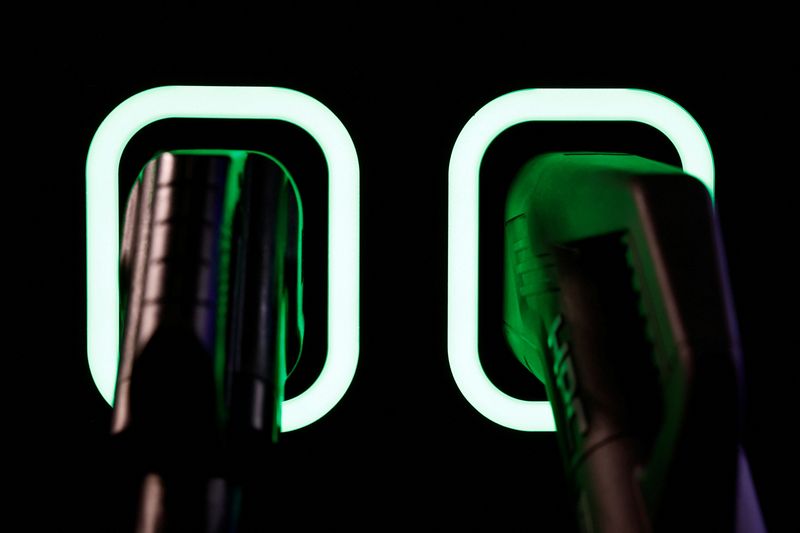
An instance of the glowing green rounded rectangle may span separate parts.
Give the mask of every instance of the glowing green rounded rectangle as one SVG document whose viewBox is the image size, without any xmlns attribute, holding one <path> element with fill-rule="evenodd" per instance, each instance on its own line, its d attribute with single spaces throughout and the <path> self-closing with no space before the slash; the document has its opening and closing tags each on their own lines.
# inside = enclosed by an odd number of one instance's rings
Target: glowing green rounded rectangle
<svg viewBox="0 0 800 533">
<path fill-rule="evenodd" d="M 359 352 L 359 163 L 353 142 L 341 121 L 326 107 L 308 95 L 285 88 L 261 87 L 165 86 L 143 91 L 122 102 L 101 123 L 90 145 L 86 169 L 87 262 L 87 353 L 91 374 L 102 396 L 112 405 L 118 364 L 119 334 L 119 208 L 118 204 L 119 164 L 125 146 L 136 133 L 150 123 L 167 118 L 254 119 L 282 120 L 299 126 L 311 135 L 321 147 L 328 166 L 329 217 L 328 222 L 328 354 L 320 376 L 305 392 L 283 403 L 282 430 L 289 431 L 306 426 L 328 413 L 344 395 L 354 376 Z"/>
<path fill-rule="evenodd" d="M 479 231 L 479 178 L 481 161 L 487 148 L 500 133 L 517 124 L 534 121 L 633 121 L 647 124 L 661 131 L 675 146 L 685 172 L 701 180 L 713 195 L 714 181 L 714 164 L 709 144 L 700 126 L 681 106 L 663 96 L 649 91 L 630 89 L 526 89 L 503 95 L 485 105 L 465 125 L 454 144 L 449 165 L 448 218 L 448 316 L 447 345 L 450 367 L 457 386 L 472 406 L 487 418 L 503 426 L 523 431 L 555 431 L 555 426 L 549 401 L 525 401 L 506 395 L 492 384 L 481 368 L 478 350 L 478 253 Z"/>
</svg>

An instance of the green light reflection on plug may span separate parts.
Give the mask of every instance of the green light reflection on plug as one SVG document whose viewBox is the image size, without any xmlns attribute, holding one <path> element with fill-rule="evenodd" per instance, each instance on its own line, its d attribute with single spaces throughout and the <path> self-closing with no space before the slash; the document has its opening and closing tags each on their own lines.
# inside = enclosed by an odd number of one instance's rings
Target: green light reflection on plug
<svg viewBox="0 0 800 533">
<path fill-rule="evenodd" d="M 526 89 L 503 95 L 485 105 L 466 123 L 453 146 L 449 167 L 448 216 L 448 310 L 447 345 L 450 368 L 457 386 L 471 405 L 486 417 L 500 425 L 522 431 L 556 431 L 549 401 L 522 401 L 498 390 L 485 374 L 480 363 L 478 347 L 479 178 L 481 161 L 488 147 L 499 134 L 516 124 L 533 121 L 632 121 L 644 123 L 661 131 L 675 146 L 685 172 L 701 180 L 714 196 L 714 164 L 709 144 L 700 126 L 684 109 L 664 96 L 648 91 L 632 89 Z"/>
<path fill-rule="evenodd" d="M 119 350 L 119 209 L 118 203 L 119 164 L 125 146 L 136 133 L 150 123 L 167 118 L 257 119 L 280 120 L 295 124 L 310 134 L 321 147 L 328 166 L 329 217 L 328 224 L 328 353 L 320 376 L 305 392 L 284 402 L 282 430 L 286 432 L 306 426 L 328 413 L 343 397 L 355 374 L 359 350 L 359 165 L 355 147 L 344 125 L 327 107 L 305 94 L 285 88 L 259 87 L 165 86 L 143 91 L 122 102 L 101 123 L 90 145 L 86 165 L 87 239 L 87 353 L 91 374 L 101 394 L 110 405 L 113 401 Z"/>
</svg>

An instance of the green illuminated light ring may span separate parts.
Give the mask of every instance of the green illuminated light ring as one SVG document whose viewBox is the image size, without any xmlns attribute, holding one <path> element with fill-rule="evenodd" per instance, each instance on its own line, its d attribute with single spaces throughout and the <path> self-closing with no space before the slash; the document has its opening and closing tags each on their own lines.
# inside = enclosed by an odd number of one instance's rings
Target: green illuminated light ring
<svg viewBox="0 0 800 533">
<path fill-rule="evenodd" d="M 328 222 L 328 354 L 320 376 L 307 390 L 283 404 L 282 431 L 292 431 L 312 423 L 330 411 L 343 397 L 355 374 L 359 351 L 359 165 L 354 144 L 343 124 L 329 109 L 316 100 L 302 93 L 284 88 L 261 87 L 168 86 L 151 89 L 132 96 L 113 110 L 100 125 L 89 148 L 86 171 L 87 261 L 87 356 L 92 377 L 102 396 L 112 405 L 118 364 L 119 334 L 119 219 L 118 192 L 120 159 L 127 143 L 143 127 L 158 120 L 172 118 L 251 119 L 280 120 L 295 124 L 309 133 L 321 147 L 328 166 L 329 217 Z"/>
<path fill-rule="evenodd" d="M 555 426 L 549 401 L 525 401 L 509 396 L 495 387 L 481 368 L 478 349 L 479 175 L 484 152 L 498 135 L 512 126 L 532 121 L 632 121 L 644 123 L 661 131 L 675 146 L 685 172 L 701 180 L 713 195 L 714 185 L 714 165 L 710 146 L 700 126 L 683 108 L 663 96 L 649 91 L 630 89 L 527 89 L 503 95 L 485 105 L 464 126 L 453 147 L 449 168 L 448 217 L 448 308 L 447 345 L 450 368 L 457 386 L 471 405 L 482 414 L 499 425 L 522 431 L 555 431 Z"/>
</svg>

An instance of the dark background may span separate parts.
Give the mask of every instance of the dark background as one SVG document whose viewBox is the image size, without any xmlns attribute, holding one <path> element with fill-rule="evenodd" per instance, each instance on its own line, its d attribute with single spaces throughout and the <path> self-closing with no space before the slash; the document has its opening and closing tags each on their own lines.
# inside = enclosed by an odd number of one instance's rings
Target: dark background
<svg viewBox="0 0 800 533">
<path fill-rule="evenodd" d="M 63 34 L 44 54 L 36 74 L 44 75 L 50 124 L 29 137 L 42 173 L 56 179 L 25 181 L 25 191 L 45 216 L 30 223 L 36 240 L 29 268 L 43 294 L 23 316 L 35 316 L 34 352 L 42 351 L 46 387 L 24 418 L 45 433 L 48 447 L 33 463 L 24 499 L 35 503 L 30 519 L 55 520 L 69 530 L 106 531 L 113 518 L 115 470 L 126 459 L 109 454 L 107 443 L 109 409 L 96 391 L 87 370 L 85 340 L 85 240 L 84 165 L 89 143 L 100 122 L 120 101 L 144 89 L 171 84 L 280 86 L 299 90 L 320 100 L 342 120 L 354 140 L 361 166 L 361 347 L 358 371 L 349 392 L 333 411 L 312 426 L 284 435 L 280 446 L 286 460 L 275 481 L 282 490 L 273 503 L 283 522 L 301 530 L 324 525 L 376 529 L 423 528 L 505 531 L 532 529 L 571 531 L 555 435 L 513 432 L 484 419 L 463 399 L 450 376 L 446 352 L 447 169 L 452 145 L 465 122 L 484 104 L 508 91 L 536 87 L 626 87 L 653 90 L 681 104 L 705 130 L 715 158 L 718 214 L 726 247 L 745 360 L 748 395 L 744 438 L 769 530 L 791 531 L 798 462 L 787 431 L 794 419 L 792 321 L 783 304 L 794 295 L 790 254 L 794 241 L 791 153 L 784 148 L 797 133 L 787 116 L 791 106 L 785 80 L 797 61 L 789 61 L 784 34 L 772 30 L 754 39 L 751 29 L 768 27 L 772 17 L 746 17 L 711 34 L 707 21 L 677 21 L 660 29 L 646 23 L 588 34 L 569 19 L 541 17 L 533 10 L 495 11 L 484 20 L 481 10 L 433 18 L 388 7 L 369 22 L 351 17 L 323 32 L 325 16 L 310 25 L 298 14 L 279 30 L 265 17 L 263 33 L 232 31 L 228 17 L 178 33 L 155 17 L 137 31 L 116 33 L 114 24 Z M 505 391 L 529 398 L 543 398 L 540 385 L 513 360 L 500 335 L 496 284 L 502 220 L 496 218 L 513 170 L 556 138 L 577 149 L 628 150 L 675 163 L 675 155 L 664 139 L 643 127 L 609 125 L 609 129 L 541 124 L 508 131 L 488 150 L 482 171 L 481 296 L 481 350 L 488 373 Z M 193 143 L 220 143 L 275 153 L 297 178 L 307 208 L 308 253 L 306 286 L 324 288 L 325 241 L 315 233 L 325 221 L 325 162 L 306 134 L 283 124 L 172 121 L 148 128 L 133 140 L 122 161 L 126 180 L 145 163 L 152 149 L 198 147 Z M 290 393 L 313 380 L 324 352 L 324 297 L 307 287 L 308 335 L 315 337 L 288 386 Z"/>
</svg>

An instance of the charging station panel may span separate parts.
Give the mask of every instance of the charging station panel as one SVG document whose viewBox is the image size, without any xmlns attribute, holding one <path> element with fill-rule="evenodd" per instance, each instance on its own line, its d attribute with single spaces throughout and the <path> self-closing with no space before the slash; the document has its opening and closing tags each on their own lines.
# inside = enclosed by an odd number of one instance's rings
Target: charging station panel
<svg viewBox="0 0 800 533">
<path fill-rule="evenodd" d="M 87 275 L 87 211 L 94 195 L 86 187 L 86 158 L 97 129 L 120 103 L 149 89 L 166 86 L 284 88 L 317 100 L 344 125 L 358 159 L 358 194 L 343 180 L 350 205 L 341 212 L 358 220 L 358 239 L 328 240 L 335 185 L 324 146 L 305 127 L 280 118 L 257 119 L 244 112 L 210 117 L 197 106 L 180 115 L 161 114 L 113 149 L 118 160 L 98 181 L 117 184 L 94 218 L 118 229 L 122 217 L 118 210 L 137 172 L 157 150 L 200 148 L 275 150 L 297 180 L 306 210 L 305 308 L 308 328 L 323 333 L 307 339 L 299 370 L 287 382 L 287 397 L 303 394 L 322 374 L 332 329 L 357 347 L 357 364 L 346 392 L 318 420 L 280 435 L 279 451 L 284 460 L 274 470 L 280 486 L 265 504 L 281 509 L 276 526 L 383 528 L 387 527 L 459 529 L 575 531 L 555 435 L 552 431 L 516 431 L 492 422 L 465 399 L 452 373 L 447 342 L 463 343 L 492 386 L 523 402 L 545 402 L 544 387 L 516 360 L 504 341 L 501 320 L 490 317 L 502 312 L 503 208 L 508 186 L 521 165 L 540 151 L 577 150 L 627 151 L 683 167 L 686 156 L 670 134 L 631 117 L 546 117 L 497 128 L 475 153 L 468 203 L 452 204 L 450 173 L 454 148 L 462 131 L 485 105 L 505 95 L 542 91 L 634 90 L 664 97 L 683 108 L 703 131 L 713 162 L 684 168 L 706 178 L 720 212 L 743 344 L 749 403 L 745 439 L 752 451 L 751 464 L 768 525 L 781 530 L 791 499 L 772 473 L 796 465 L 792 457 L 774 453 L 774 444 L 784 438 L 786 411 L 772 408 L 791 405 L 790 371 L 774 373 L 776 359 L 762 355 L 785 353 L 789 314 L 774 312 L 787 294 L 763 284 L 792 279 L 784 253 L 791 238 L 791 195 L 784 179 L 777 195 L 767 176 L 785 176 L 785 151 L 775 149 L 788 100 L 780 90 L 780 71 L 737 55 L 727 69 L 708 67 L 722 60 L 718 48 L 710 59 L 695 49 L 646 64 L 634 57 L 578 64 L 575 57 L 551 58 L 527 38 L 510 34 L 495 48 L 497 61 L 482 61 L 438 39 L 383 53 L 361 42 L 336 57 L 337 40 L 304 55 L 284 42 L 259 61 L 228 59 L 224 65 L 186 54 L 168 64 L 143 56 L 141 61 L 115 64 L 81 51 L 55 67 L 67 87 L 52 100 L 63 105 L 63 119 L 52 125 L 51 175 L 46 192 L 53 219 L 42 225 L 41 279 L 53 285 L 48 294 L 69 299 L 68 309 L 55 324 L 45 357 L 52 370 L 47 402 L 48 435 L 59 435 L 58 453 L 44 460 L 53 480 L 37 499 L 64 524 L 77 524 L 85 531 L 107 531 L 118 498 L 117 455 L 107 445 L 111 408 L 98 390 L 88 363 L 87 308 L 92 295 L 115 291 L 112 271 Z M 448 287 L 454 275 L 471 279 L 462 307 L 449 300 Z M 351 281 L 336 284 L 328 267 L 328 258 L 342 252 L 351 259 L 342 270 Z M 331 290 L 357 295 L 344 311 L 331 313 Z M 477 247 L 466 260 L 453 261 L 448 246 Z M 450 311 L 470 314 L 469 334 L 453 323 Z M 104 321 L 117 320 L 112 305 L 101 306 Z M 733 87 L 724 72 L 751 83 Z M 466 205 L 472 206 L 470 217 L 455 216 Z M 64 267 L 53 276 L 53 257 Z M 107 288 L 89 288 L 104 279 Z"/>
</svg>

